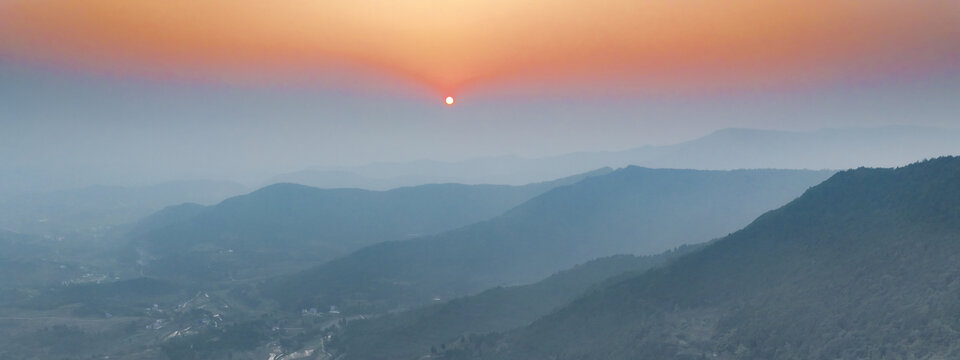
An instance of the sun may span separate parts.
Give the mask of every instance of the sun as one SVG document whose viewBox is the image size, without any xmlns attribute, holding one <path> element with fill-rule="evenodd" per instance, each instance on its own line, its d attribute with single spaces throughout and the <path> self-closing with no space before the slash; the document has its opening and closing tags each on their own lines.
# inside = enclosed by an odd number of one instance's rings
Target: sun
<svg viewBox="0 0 960 360">
<path fill-rule="evenodd" d="M 453 105 L 455 100 L 454 99 L 452 96 L 447 96 L 445 99 L 445 103 L 448 105 Z"/>
</svg>

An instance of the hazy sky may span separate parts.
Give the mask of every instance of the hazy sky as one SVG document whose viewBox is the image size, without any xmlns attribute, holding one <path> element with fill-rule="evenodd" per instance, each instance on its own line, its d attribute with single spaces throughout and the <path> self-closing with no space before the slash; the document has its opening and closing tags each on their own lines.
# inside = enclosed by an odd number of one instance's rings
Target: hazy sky
<svg viewBox="0 0 960 360">
<path fill-rule="evenodd" d="M 186 178 L 231 178 L 247 180 L 311 166 L 422 159 L 452 160 L 491 155 L 541 156 L 584 150 L 610 150 L 683 141 L 726 127 L 809 130 L 815 128 L 904 124 L 957 127 L 960 117 L 960 2 L 940 0 L 895 1 L 795 0 L 522 1 L 490 0 L 479 1 L 153 0 L 0 0 L 0 168 L 74 175 L 81 181 L 147 182 Z M 441 104 L 447 94 L 458 98 L 454 107 Z"/>
</svg>

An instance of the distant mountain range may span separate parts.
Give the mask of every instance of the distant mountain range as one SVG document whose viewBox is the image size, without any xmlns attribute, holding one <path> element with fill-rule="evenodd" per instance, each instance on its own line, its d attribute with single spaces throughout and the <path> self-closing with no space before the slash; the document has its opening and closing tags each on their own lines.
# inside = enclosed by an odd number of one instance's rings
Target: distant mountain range
<svg viewBox="0 0 960 360">
<path fill-rule="evenodd" d="M 275 184 L 245 195 L 230 198 L 214 206 L 184 205 L 168 208 L 144 219 L 128 233 L 132 241 L 123 256 L 129 263 L 137 261 L 144 275 L 189 282 L 256 278 L 305 268 L 341 256 L 365 246 L 385 241 L 406 239 L 445 231 L 494 217 L 509 209 L 553 188 L 578 182 L 585 178 L 609 173 L 613 169 L 601 169 L 557 180 L 520 186 L 437 184 L 400 188 L 387 191 L 373 191 L 354 189 L 321 189 L 293 184 Z"/>
<path fill-rule="evenodd" d="M 767 170 L 710 171 L 655 169 L 627 167 L 605 175 L 590 177 L 571 185 L 558 187 L 532 199 L 495 218 L 436 235 L 374 245 L 296 275 L 268 281 L 261 287 L 266 296 L 275 298 L 288 309 L 337 306 L 351 312 L 377 312 L 475 293 L 494 286 L 529 283 L 539 280 L 555 272 L 595 258 L 623 253 L 654 254 L 684 244 L 703 242 L 739 229 L 764 212 L 782 205 L 831 175 L 830 171 Z"/>
<path fill-rule="evenodd" d="M 108 264 L 60 261 L 77 255 L 47 238 L 0 231 L 0 302 L 6 321 L 0 353 L 12 358 L 91 357 L 170 359 L 268 358 L 506 360 L 589 359 L 951 359 L 960 357 L 960 190 L 960 157 L 942 157 L 897 168 L 861 168 L 845 171 L 771 170 L 708 171 L 640 168 L 605 169 L 553 182 L 520 187 L 502 186 L 432 185 L 379 192 L 350 189 L 326 190 L 281 183 L 210 206 L 187 204 L 170 207 L 142 220 L 130 232 L 130 259 L 141 260 L 145 277 L 117 281 Z M 326 263 L 320 260 L 334 244 L 352 246 L 352 238 L 375 243 Z M 104 281 L 51 286 L 48 281 L 88 274 L 105 275 Z M 387 242 L 383 236 L 446 227 L 454 228 Z M 317 264 L 307 269 L 278 276 L 267 276 Z"/>
<path fill-rule="evenodd" d="M 691 141 L 665 146 L 647 146 L 623 151 L 574 153 L 560 156 L 530 159 L 509 156 L 482 158 L 459 162 L 418 161 L 406 163 L 377 163 L 355 167 L 319 167 L 274 177 L 269 183 L 290 182 L 324 188 L 355 188 L 382 189 L 440 182 L 453 182 L 469 184 L 522 184 L 550 179 L 603 167 L 617 168 L 632 165 L 656 168 L 678 168 L 715 170 L 771 168 L 776 169 L 832 169 L 839 170 L 865 166 L 883 167 L 902 166 L 920 159 L 960 154 L 960 130 L 904 126 L 873 128 L 826 129 L 809 132 L 800 132 L 745 129 L 724 129 Z"/>
<path fill-rule="evenodd" d="M 768 212 L 745 228 L 664 267 L 610 284 L 523 328 L 505 333 L 466 337 L 447 345 L 441 358 L 450 359 L 749 359 L 950 359 L 960 357 L 960 261 L 960 158 L 950 156 L 895 169 L 860 169 L 841 172 L 778 210 Z"/>
</svg>

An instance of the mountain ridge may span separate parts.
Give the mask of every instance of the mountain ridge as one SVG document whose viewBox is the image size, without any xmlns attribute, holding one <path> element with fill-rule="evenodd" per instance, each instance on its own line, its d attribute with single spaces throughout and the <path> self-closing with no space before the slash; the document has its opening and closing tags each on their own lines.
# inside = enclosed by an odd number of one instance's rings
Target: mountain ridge
<svg viewBox="0 0 960 360">
<path fill-rule="evenodd" d="M 509 333 L 481 336 L 461 344 L 445 358 L 520 359 L 629 359 L 641 354 L 659 358 L 696 359 L 703 357 L 723 359 L 864 358 L 905 358 L 909 353 L 925 358 L 951 358 L 960 353 L 960 347 L 950 345 L 958 334 L 952 326 L 938 322 L 960 313 L 955 296 L 960 287 L 960 269 L 953 260 L 960 249 L 960 157 L 943 157 L 893 169 L 860 168 L 839 173 L 779 209 L 765 213 L 748 226 L 666 266 L 598 290 L 526 327 Z"/>
<path fill-rule="evenodd" d="M 415 358 L 420 355 L 436 351 L 437 347 L 464 335 L 494 331 L 503 331 L 526 325 L 532 321 L 567 303 L 592 287 L 631 273 L 638 273 L 665 264 L 679 256 L 702 248 L 703 244 L 683 246 L 660 254 L 647 256 L 617 255 L 593 260 L 556 273 L 533 284 L 508 287 L 496 287 L 475 295 L 454 299 L 444 303 L 432 305 L 370 319 L 350 322 L 340 331 L 336 333 L 329 347 L 345 360 L 354 359 L 374 360 L 381 359 Z"/>
<path fill-rule="evenodd" d="M 193 272 L 206 274 L 206 281 L 274 275 L 309 264 L 317 264 L 370 244 L 445 231 L 496 216 L 508 209 L 554 187 L 576 182 L 589 177 L 607 173 L 611 169 L 600 169 L 551 181 L 519 186 L 495 185 L 432 184 L 381 191 L 354 189 L 322 189 L 291 183 L 273 184 L 244 195 L 232 197 L 208 208 L 186 205 L 166 209 L 146 219 L 130 231 L 133 241 L 122 256 L 141 263 L 146 274 L 174 280 L 190 281 Z M 249 264 L 260 264 L 258 270 Z M 286 259 L 282 263 L 274 259 Z"/>
<path fill-rule="evenodd" d="M 828 177 L 832 172 L 777 170 L 702 171 L 627 167 L 602 176 L 591 177 L 575 184 L 555 188 L 528 201 L 495 218 L 443 233 L 414 239 L 376 244 L 298 274 L 271 281 L 264 285 L 266 294 L 284 294 L 276 299 L 289 309 L 336 306 L 353 311 L 386 310 L 425 302 L 429 299 L 467 295 L 490 287 L 534 282 L 564 268 L 599 257 L 622 253 L 653 254 L 687 243 L 703 242 L 737 229 L 763 212 L 789 201 L 806 189 Z"/>
<path fill-rule="evenodd" d="M 323 187 L 365 187 L 380 189 L 434 182 L 521 184 L 561 176 L 603 166 L 618 168 L 633 165 L 655 168 L 683 168 L 708 170 L 759 169 L 828 169 L 839 170 L 864 166 L 902 166 L 920 159 L 960 153 L 960 145 L 952 139 L 960 138 L 960 130 L 906 125 L 864 128 L 826 128 L 813 131 L 793 131 L 740 128 L 720 129 L 695 139 L 667 145 L 646 146 L 614 151 L 579 152 L 535 158 L 512 156 L 485 157 L 455 162 L 421 160 L 401 163 L 375 163 L 351 167 L 317 167 L 274 177 L 272 181 L 288 181 Z"/>
</svg>

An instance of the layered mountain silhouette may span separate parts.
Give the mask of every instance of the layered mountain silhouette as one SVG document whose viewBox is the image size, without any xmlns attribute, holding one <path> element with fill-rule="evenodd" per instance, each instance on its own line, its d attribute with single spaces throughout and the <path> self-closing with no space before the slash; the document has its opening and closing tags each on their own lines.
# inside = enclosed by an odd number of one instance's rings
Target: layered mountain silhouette
<svg viewBox="0 0 960 360">
<path fill-rule="evenodd" d="M 270 281 L 262 286 L 263 292 L 290 309 L 338 306 L 346 311 L 375 312 L 471 294 L 494 286 L 531 283 L 558 271 L 595 258 L 625 253 L 645 255 L 655 254 L 683 244 L 703 242 L 736 230 L 764 212 L 782 205 L 829 176 L 831 172 L 772 170 L 710 171 L 657 169 L 628 167 L 600 176 L 591 177 L 572 185 L 559 187 L 534 198 L 496 218 L 440 234 L 404 241 L 395 241 L 374 245 L 296 275 Z"/>
<path fill-rule="evenodd" d="M 413 359 L 428 353 L 436 353 L 438 348 L 464 335 L 507 330 L 523 326 L 559 307 L 565 305 L 591 288 L 601 283 L 647 270 L 665 264 L 682 255 L 701 248 L 703 244 L 682 246 L 677 249 L 656 255 L 645 256 L 619 255 L 597 259 L 553 275 L 534 284 L 509 287 L 499 287 L 471 296 L 455 299 L 448 302 L 366 320 L 349 322 L 345 329 L 336 335 L 330 346 L 342 359 Z"/>
<path fill-rule="evenodd" d="M 926 161 L 895 169 L 859 169 L 841 172 L 781 208 L 765 214 L 745 228 L 664 267 L 604 287 L 521 329 L 506 333 L 466 338 L 448 346 L 445 359 L 857 359 L 947 359 L 960 357 L 960 262 L 955 261 L 960 257 L 960 158 L 949 157 Z"/>
<path fill-rule="evenodd" d="M 277 176 L 271 181 L 297 183 L 320 187 L 353 187 L 380 189 L 436 182 L 520 184 L 554 178 L 602 167 L 621 167 L 633 165 L 655 168 L 678 168 L 719 170 L 769 168 L 792 169 L 847 169 L 862 166 L 888 167 L 905 165 L 920 159 L 960 153 L 960 130 L 906 126 L 824 129 L 806 132 L 732 128 L 720 130 L 690 141 L 665 146 L 647 146 L 619 151 L 574 153 L 541 158 L 524 158 L 512 156 L 490 157 L 457 162 L 419 161 L 404 163 L 377 163 L 354 167 L 319 167 Z"/>
<path fill-rule="evenodd" d="M 370 244 L 437 233 L 491 218 L 533 197 L 558 186 L 574 183 L 588 177 L 608 173 L 612 169 L 602 169 L 553 181 L 520 186 L 437 184 L 382 191 L 351 189 L 321 189 L 293 184 L 275 184 L 246 195 L 234 197 L 210 207 L 187 204 L 168 208 L 142 220 L 130 233 L 134 241 L 123 256 L 130 261 L 138 260 L 144 275 L 183 281 L 214 281 L 260 277 L 296 270 L 331 259 Z"/>
</svg>

